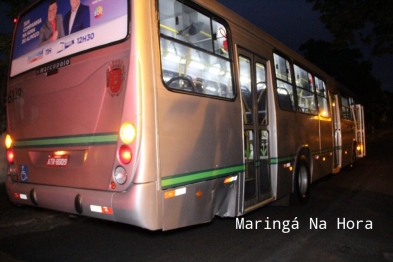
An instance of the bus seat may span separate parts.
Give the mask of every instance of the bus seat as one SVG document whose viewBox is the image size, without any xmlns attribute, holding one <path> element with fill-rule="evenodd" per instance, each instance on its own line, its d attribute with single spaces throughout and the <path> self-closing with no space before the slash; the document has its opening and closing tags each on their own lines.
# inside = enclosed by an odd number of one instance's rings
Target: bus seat
<svg viewBox="0 0 393 262">
<path fill-rule="evenodd" d="M 282 88 L 280 88 L 280 92 L 278 92 L 278 98 L 279 104 L 281 109 L 288 110 L 294 110 L 294 108 L 289 94 L 287 90 Z M 284 90 L 286 91 L 281 91 Z"/>
</svg>

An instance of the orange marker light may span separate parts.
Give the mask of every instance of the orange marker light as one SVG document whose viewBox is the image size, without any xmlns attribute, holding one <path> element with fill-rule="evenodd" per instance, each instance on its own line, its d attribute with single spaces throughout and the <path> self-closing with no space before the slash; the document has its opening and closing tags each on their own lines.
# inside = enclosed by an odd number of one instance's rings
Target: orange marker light
<svg viewBox="0 0 393 262">
<path fill-rule="evenodd" d="M 7 149 L 11 148 L 12 144 L 12 142 L 13 142 L 11 137 L 8 133 L 6 136 L 5 142 L 6 148 Z"/>
<path fill-rule="evenodd" d="M 165 192 L 164 197 L 166 199 L 171 198 L 176 196 L 175 191 L 176 190 L 173 190 Z"/>
</svg>

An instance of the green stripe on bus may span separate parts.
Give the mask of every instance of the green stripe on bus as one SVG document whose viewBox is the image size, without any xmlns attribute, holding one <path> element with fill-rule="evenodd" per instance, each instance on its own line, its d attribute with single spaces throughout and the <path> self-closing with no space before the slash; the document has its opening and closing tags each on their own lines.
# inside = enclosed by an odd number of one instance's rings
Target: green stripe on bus
<svg viewBox="0 0 393 262">
<path fill-rule="evenodd" d="M 317 150 L 312 152 L 312 155 L 319 155 L 323 154 L 332 153 L 337 150 L 341 150 L 348 149 L 352 148 L 352 144 L 346 144 L 348 145 L 339 146 L 332 148 Z M 270 164 L 279 164 L 294 161 L 296 157 L 295 155 L 291 155 L 293 156 L 278 157 L 274 157 L 270 158 Z"/>
<path fill-rule="evenodd" d="M 326 149 L 316 150 L 311 152 L 312 154 L 312 156 L 324 155 L 328 154 L 333 153 L 335 149 L 333 148 L 328 148 L 330 149 Z"/>
<path fill-rule="evenodd" d="M 232 174 L 245 171 L 245 167 L 242 163 L 242 165 L 238 165 L 224 168 L 209 170 L 198 172 L 182 174 L 169 177 L 162 178 L 161 185 L 163 189 L 194 183 L 206 180 L 222 177 Z"/>
<path fill-rule="evenodd" d="M 271 158 L 270 160 L 270 164 L 277 164 L 286 162 L 295 160 L 295 156 L 293 155 L 294 156 L 290 156 L 275 158 Z"/>
<path fill-rule="evenodd" d="M 19 148 L 40 147 L 68 146 L 92 145 L 103 144 L 113 144 L 117 142 L 118 138 L 118 133 L 110 133 L 108 134 L 104 134 L 82 135 L 74 136 L 54 137 L 42 138 L 21 140 L 17 140 L 13 142 L 13 147 Z"/>
</svg>

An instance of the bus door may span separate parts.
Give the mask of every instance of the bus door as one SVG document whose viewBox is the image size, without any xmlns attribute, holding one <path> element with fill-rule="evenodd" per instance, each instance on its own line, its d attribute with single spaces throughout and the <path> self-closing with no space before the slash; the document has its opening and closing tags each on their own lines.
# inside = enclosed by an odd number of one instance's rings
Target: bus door
<svg viewBox="0 0 393 262">
<path fill-rule="evenodd" d="M 356 125 L 357 147 L 358 147 L 356 151 L 357 153 L 357 157 L 364 157 L 366 154 L 366 148 L 365 135 L 364 116 L 364 110 L 362 105 L 357 104 L 356 106 L 355 104 L 355 113 Z"/>
<path fill-rule="evenodd" d="M 244 130 L 244 155 L 245 171 L 244 194 L 244 209 L 250 208 L 272 197 L 271 183 L 269 163 L 269 146 L 268 117 L 267 94 L 266 61 L 249 52 L 243 50 L 239 50 L 239 68 L 243 118 Z"/>
<path fill-rule="evenodd" d="M 337 94 L 331 94 L 331 99 L 330 99 L 332 106 L 331 106 L 333 113 L 332 111 L 333 120 L 334 148 L 334 160 L 333 173 L 336 173 L 340 171 L 341 165 L 341 155 L 342 147 L 341 130 L 340 109 L 340 107 L 339 98 Z"/>
</svg>

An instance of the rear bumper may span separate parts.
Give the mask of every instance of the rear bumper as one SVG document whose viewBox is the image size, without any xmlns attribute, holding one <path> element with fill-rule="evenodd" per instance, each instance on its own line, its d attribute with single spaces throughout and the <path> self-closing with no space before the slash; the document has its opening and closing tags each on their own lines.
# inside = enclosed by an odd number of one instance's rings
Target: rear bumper
<svg viewBox="0 0 393 262">
<path fill-rule="evenodd" d="M 158 195 L 156 182 L 141 184 L 132 184 L 128 190 L 123 192 L 97 191 L 97 190 L 49 186 L 45 185 L 14 182 L 7 175 L 6 182 L 6 187 L 8 196 L 11 201 L 16 204 L 35 206 L 70 213 L 129 224 L 152 230 L 162 229 L 160 212 L 157 203 L 158 199 Z"/>
</svg>

